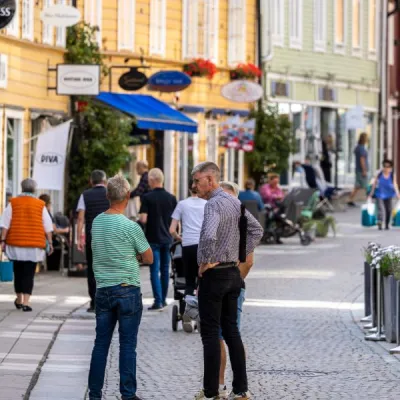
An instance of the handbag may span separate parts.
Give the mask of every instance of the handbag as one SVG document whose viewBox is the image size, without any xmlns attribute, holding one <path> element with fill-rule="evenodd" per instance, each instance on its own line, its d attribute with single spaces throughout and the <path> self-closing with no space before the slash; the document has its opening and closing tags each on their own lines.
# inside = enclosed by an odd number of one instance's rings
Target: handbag
<svg viewBox="0 0 400 400">
<path fill-rule="evenodd" d="M 9 282 L 13 281 L 14 276 L 13 275 L 13 262 L 8 260 L 6 262 L 4 259 L 4 253 L 2 250 L 1 254 L 0 269 L 0 281 L 3 282 Z"/>
</svg>

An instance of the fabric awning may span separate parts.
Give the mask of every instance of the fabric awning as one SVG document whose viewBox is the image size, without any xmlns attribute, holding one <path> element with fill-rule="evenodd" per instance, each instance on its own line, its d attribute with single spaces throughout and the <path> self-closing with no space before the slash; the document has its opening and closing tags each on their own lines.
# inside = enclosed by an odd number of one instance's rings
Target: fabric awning
<svg viewBox="0 0 400 400">
<path fill-rule="evenodd" d="M 166 130 L 183 131 L 181 132 L 197 133 L 197 123 L 182 113 L 172 108 L 167 104 L 149 95 L 137 94 L 124 94 L 105 92 L 101 92 L 95 99 L 124 113 L 136 118 L 138 128 L 143 129 Z"/>
</svg>

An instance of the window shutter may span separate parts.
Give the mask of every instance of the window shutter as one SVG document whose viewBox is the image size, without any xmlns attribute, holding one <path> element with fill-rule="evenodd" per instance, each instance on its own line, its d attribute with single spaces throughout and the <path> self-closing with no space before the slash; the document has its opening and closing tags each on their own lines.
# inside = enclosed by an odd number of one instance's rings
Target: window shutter
<svg viewBox="0 0 400 400">
<path fill-rule="evenodd" d="M 228 9 L 228 64 L 233 65 L 245 61 L 246 24 L 246 19 L 245 0 L 229 0 Z"/>
<path fill-rule="evenodd" d="M 7 87 L 8 79 L 8 56 L 3 54 L 0 54 L 0 88 L 5 88 Z"/>
<path fill-rule="evenodd" d="M 166 30 L 166 0 L 151 0 L 150 9 L 150 54 L 156 54 L 162 56 L 165 54 Z"/>
<path fill-rule="evenodd" d="M 33 10 L 34 5 L 33 0 L 23 0 L 22 19 L 22 38 L 25 39 L 33 41 L 34 30 L 33 28 L 34 20 L 34 8 Z"/>
<path fill-rule="evenodd" d="M 291 48 L 301 49 L 302 45 L 303 15 L 303 4 L 302 0 L 290 0 L 289 5 L 290 5 L 289 10 L 289 24 L 290 22 L 289 31 L 289 43 Z"/>
<path fill-rule="evenodd" d="M 16 5 L 15 16 L 10 24 L 7 26 L 6 31 L 8 35 L 18 37 L 20 36 L 19 31 L 19 13 L 20 3 L 19 1 L 15 1 Z"/>
<path fill-rule="evenodd" d="M 53 26 L 45 23 L 42 23 L 42 43 L 52 45 L 53 43 L 53 32 L 54 34 Z M 43 9 L 45 9 L 53 5 L 53 0 L 44 0 L 43 3 Z"/>
<path fill-rule="evenodd" d="M 199 20 L 198 15 L 199 7 L 198 0 L 183 0 L 184 4 L 183 11 L 184 11 L 182 32 L 183 36 L 183 41 L 182 45 L 183 49 L 183 59 L 188 59 L 196 57 L 198 53 L 198 33 L 199 31 L 198 26 Z"/>
<path fill-rule="evenodd" d="M 326 0 L 314 0 L 314 51 L 326 51 L 326 31 L 327 15 Z"/>
<path fill-rule="evenodd" d="M 61 27 L 57 27 L 56 30 L 56 46 L 63 47 L 67 46 L 66 45 L 66 28 Z M 56 4 L 67 5 L 67 0 L 58 0 Z"/>
</svg>

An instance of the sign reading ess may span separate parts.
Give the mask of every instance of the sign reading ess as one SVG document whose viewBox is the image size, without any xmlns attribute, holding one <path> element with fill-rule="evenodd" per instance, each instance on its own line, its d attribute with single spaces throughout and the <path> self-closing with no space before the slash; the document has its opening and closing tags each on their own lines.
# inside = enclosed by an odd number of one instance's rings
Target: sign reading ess
<svg viewBox="0 0 400 400">
<path fill-rule="evenodd" d="M 66 64 L 59 64 L 57 67 L 57 95 L 98 95 L 100 86 L 100 65 L 88 65 Z"/>
<path fill-rule="evenodd" d="M 50 25 L 57 27 L 66 27 L 73 26 L 81 20 L 81 15 L 80 10 L 76 8 L 68 5 L 57 4 L 46 8 L 41 12 L 40 17 L 43 22 Z"/>
<path fill-rule="evenodd" d="M 181 91 L 187 88 L 191 83 L 191 78 L 186 74 L 182 72 L 178 71 L 161 71 L 156 73 L 149 78 L 148 85 L 148 89 L 153 91 L 166 92 L 174 92 Z"/>
<path fill-rule="evenodd" d="M 11 23 L 15 15 L 16 9 L 16 1 L 14 0 L 0 0 L 0 29 L 4 28 Z"/>
</svg>

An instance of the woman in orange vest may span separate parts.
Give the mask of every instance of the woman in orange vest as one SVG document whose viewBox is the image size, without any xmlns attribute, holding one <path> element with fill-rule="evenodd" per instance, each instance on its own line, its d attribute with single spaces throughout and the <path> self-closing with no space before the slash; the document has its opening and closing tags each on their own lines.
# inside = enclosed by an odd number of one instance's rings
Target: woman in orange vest
<svg viewBox="0 0 400 400">
<path fill-rule="evenodd" d="M 16 308 L 28 312 L 33 310 L 29 304 L 30 297 L 33 289 L 36 264 L 43 261 L 45 254 L 47 238 L 50 254 L 53 250 L 52 241 L 52 232 L 53 230 L 52 221 L 43 201 L 36 198 L 35 194 L 37 185 L 33 179 L 26 179 L 21 182 L 22 193 L 17 197 L 11 199 L 3 214 L 1 224 L 2 232 L 1 239 L 2 250 L 6 252 L 7 257 L 13 262 L 14 268 L 14 286 L 17 297 L 14 303 Z"/>
</svg>

